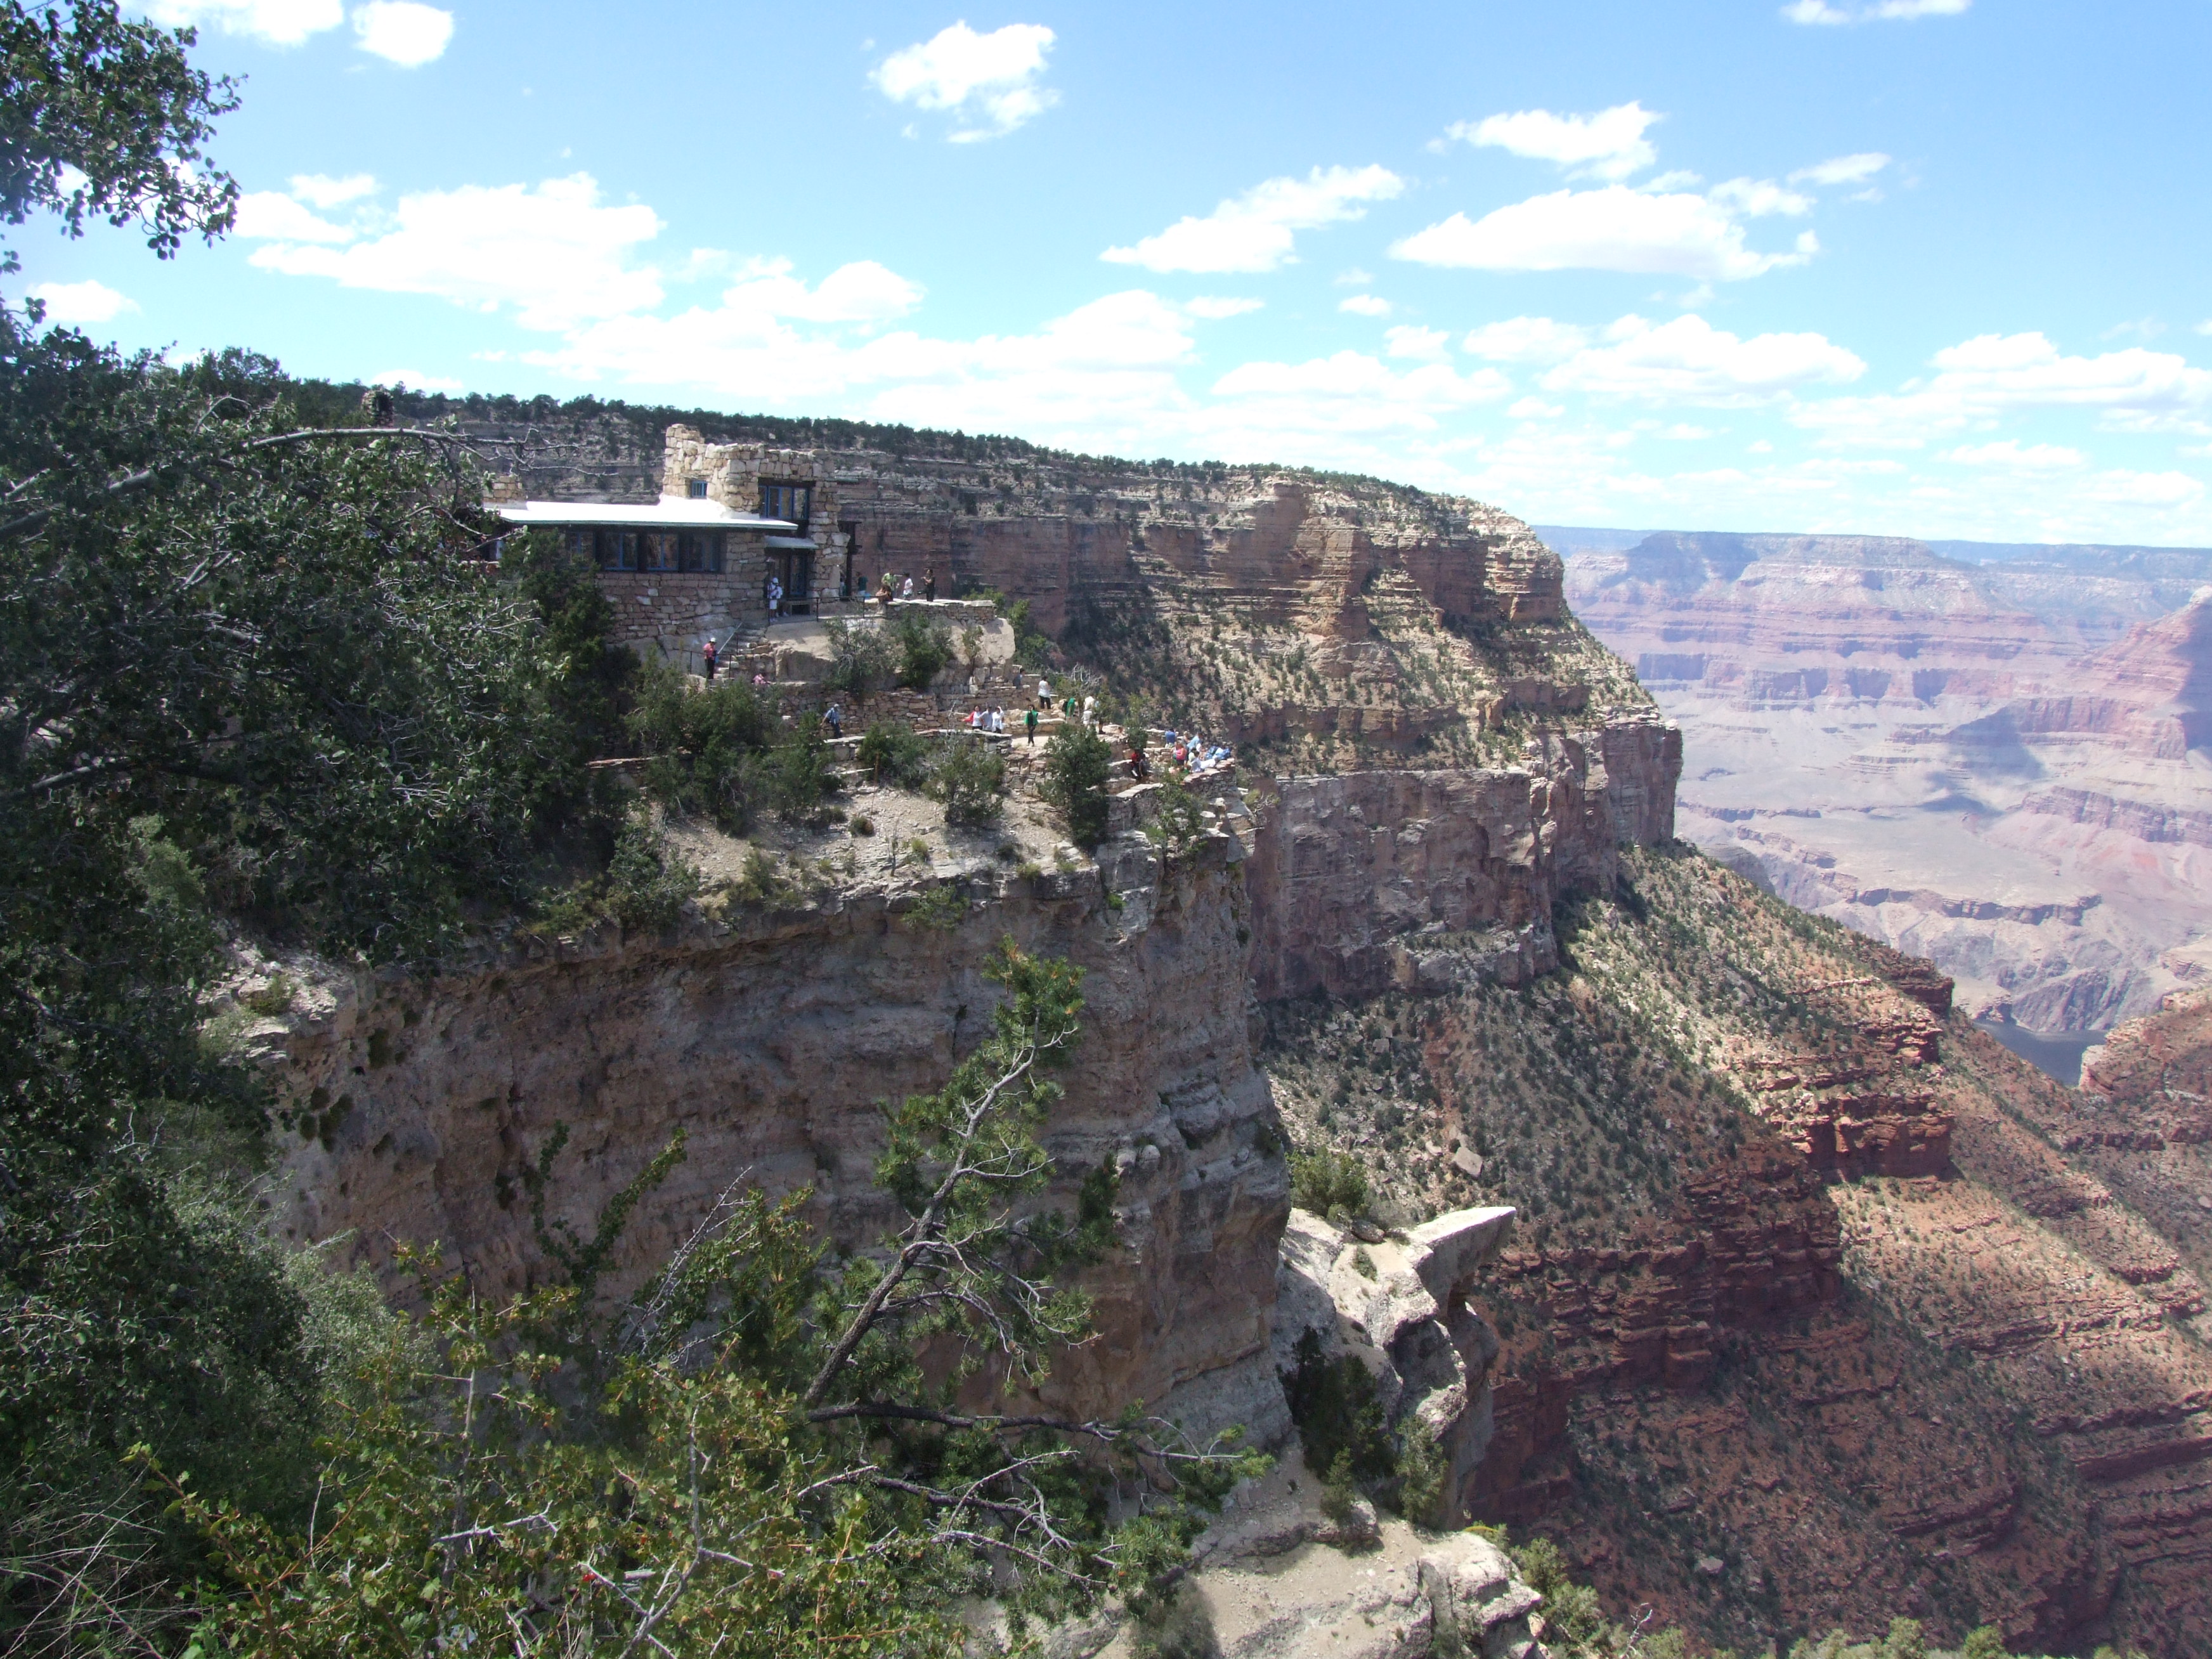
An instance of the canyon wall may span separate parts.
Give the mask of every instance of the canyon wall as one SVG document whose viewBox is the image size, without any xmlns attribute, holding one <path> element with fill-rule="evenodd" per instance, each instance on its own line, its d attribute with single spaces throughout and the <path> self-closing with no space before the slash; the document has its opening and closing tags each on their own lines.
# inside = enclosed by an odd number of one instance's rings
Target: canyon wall
<svg viewBox="0 0 2212 1659">
<path fill-rule="evenodd" d="M 737 906 L 658 937 L 513 943 L 429 978 L 330 979 L 303 1012 L 270 1029 L 302 1114 L 284 1228 L 301 1240 L 346 1234 L 348 1259 L 386 1266 L 398 1243 L 442 1243 L 447 1261 L 491 1294 L 519 1291 L 543 1272 L 521 1179 L 560 1122 L 572 1132 L 552 1183 L 551 1214 L 587 1236 L 598 1211 L 680 1130 L 686 1158 L 631 1221 L 609 1284 L 623 1291 L 668 1254 L 739 1177 L 779 1192 L 809 1186 L 823 1232 L 844 1249 L 868 1248 L 902 1218 L 871 1177 L 882 1139 L 881 1101 L 934 1088 L 985 1033 L 997 993 L 981 971 L 1002 936 L 1084 969 L 1084 1041 L 1042 1137 L 1060 1170 L 1061 1201 L 1103 1159 L 1121 1165 L 1117 1249 L 1089 1278 L 1098 1334 L 1059 1362 L 1050 1388 L 1066 1408 L 1112 1413 L 1133 1399 L 1210 1427 L 1239 1421 L 1271 1440 L 1286 1426 L 1269 1352 L 1278 1240 L 1287 1212 L 1286 1175 L 1264 1078 L 1254 1069 L 1238 927 L 1243 903 L 1235 844 L 1221 836 L 1169 872 L 1138 835 L 1108 845 L 1095 865 L 1022 878 L 986 860 L 962 874 L 974 908 L 949 933 L 902 921 L 913 886 L 863 882 L 780 911 Z"/>
<path fill-rule="evenodd" d="M 1577 613 L 1638 672 L 1686 737 L 1682 833 L 1798 903 L 1936 963 L 1957 979 L 1966 1007 L 2041 1034 L 2092 1030 L 2147 1009 L 2212 963 L 2212 824 L 2210 552 L 2142 549 L 1970 566 L 1905 538 L 1659 533 L 1622 552 L 1590 551 L 1572 560 L 1568 591 Z"/>
</svg>

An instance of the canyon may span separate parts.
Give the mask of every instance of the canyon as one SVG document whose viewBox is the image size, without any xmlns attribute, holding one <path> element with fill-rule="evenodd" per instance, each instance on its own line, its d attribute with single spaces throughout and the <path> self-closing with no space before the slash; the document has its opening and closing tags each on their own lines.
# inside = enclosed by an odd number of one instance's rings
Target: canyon
<svg viewBox="0 0 2212 1659">
<path fill-rule="evenodd" d="M 2180 549 L 1997 549 L 1996 561 L 1973 564 L 1904 538 L 1656 532 L 1626 547 L 1590 546 L 1571 559 L 1567 590 L 1577 613 L 1628 659 L 1686 737 L 1681 833 L 1797 903 L 1939 963 L 1972 1013 L 2008 1031 L 2079 1039 L 2148 1009 L 2212 964 L 2212 551 Z"/>
<path fill-rule="evenodd" d="M 1054 661 L 1158 719 L 1235 738 L 1240 763 L 1197 842 L 1179 851 L 1147 835 L 1146 797 L 1126 791 L 1095 857 L 1068 848 L 1019 770 L 1003 830 L 966 838 L 927 821 L 926 862 L 845 866 L 838 832 L 754 831 L 794 875 L 780 896 L 715 899 L 661 936 L 505 934 L 430 975 L 371 977 L 302 962 L 295 1009 L 253 1026 L 294 1114 L 286 1226 L 385 1267 L 397 1242 L 434 1238 L 487 1286 L 520 1286 L 538 1272 L 519 1172 L 568 1124 L 560 1206 L 578 1226 L 683 1127 L 688 1159 L 634 1224 L 622 1268 L 640 1273 L 734 1177 L 811 1188 L 826 1238 L 866 1249 L 890 1218 L 869 1179 L 884 1097 L 931 1086 L 976 1037 L 992 993 L 978 969 L 1002 934 L 1085 969 L 1086 1046 L 1045 1131 L 1065 1198 L 1103 1159 L 1121 1171 L 1115 1250 L 1088 1275 L 1100 1329 L 1048 1382 L 1058 1404 L 1089 1410 L 1138 1399 L 1202 1428 L 1237 1421 L 1278 1444 L 1291 1430 L 1280 1376 L 1300 1329 L 1323 1329 L 1379 1378 L 1395 1421 L 1419 1413 L 1448 1448 L 1455 1511 L 1553 1538 L 1617 1618 L 1640 1609 L 1738 1650 L 1909 1613 L 1947 1641 L 1985 1621 L 2041 1651 L 2119 1639 L 2177 1659 L 2212 1640 L 2212 1362 L 2203 1288 L 2207 1237 L 2185 997 L 2148 1039 L 2115 1030 L 2081 1092 L 2039 1075 L 1976 1027 L 1978 982 L 1776 897 L 1788 884 L 1754 854 L 1716 862 L 1676 839 L 1676 787 L 1713 806 L 1698 717 L 1676 724 L 1577 616 L 1567 572 L 1524 525 L 1494 509 L 1376 483 L 1272 469 L 1157 467 L 1045 454 L 1000 441 L 684 415 L 710 433 L 830 450 L 846 513 L 870 553 L 1031 602 Z M 2102 706 L 2024 713 L 2048 681 L 1986 667 L 1976 710 L 1993 698 L 2088 767 L 2191 766 L 2193 672 L 2110 668 Z M 453 408 L 483 429 L 534 434 L 547 488 L 611 490 L 650 477 L 659 428 L 627 410 Z M 1289 1156 L 1325 1151 L 1357 1158 L 1374 1194 L 1357 1228 L 1291 1210 Z M 2186 606 L 2131 614 L 2046 655 L 2078 664 Z M 2185 989 L 2186 957 L 2163 945 L 2136 972 Z M 962 908 L 950 928 L 915 908 L 950 888 Z M 2169 661 L 2191 661 L 2193 621 L 2164 635 Z M 1442 1239 L 1465 1240 L 1462 1267 L 1431 1269 Z M 746 850 L 696 842 L 713 874 Z"/>
</svg>

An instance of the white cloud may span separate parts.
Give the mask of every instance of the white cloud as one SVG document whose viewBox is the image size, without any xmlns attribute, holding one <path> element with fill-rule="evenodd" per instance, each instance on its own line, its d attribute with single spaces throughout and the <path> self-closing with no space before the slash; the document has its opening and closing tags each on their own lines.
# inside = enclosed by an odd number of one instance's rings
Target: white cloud
<svg viewBox="0 0 2212 1659">
<path fill-rule="evenodd" d="M 1506 411 L 1509 416 L 1517 420 L 1557 419 L 1566 413 L 1564 405 L 1547 404 L 1540 398 L 1531 395 L 1516 400 Z"/>
<path fill-rule="evenodd" d="M 441 57 L 451 40 L 455 27 L 453 13 L 410 0 L 369 0 L 351 15 L 360 49 L 403 67 L 418 67 Z"/>
<path fill-rule="evenodd" d="M 1726 207 L 1698 196 L 1676 193 L 1651 195 L 1618 185 L 1588 191 L 1560 191 L 1498 209 L 1472 223 L 1462 212 L 1401 240 L 1391 247 L 1392 256 L 1431 265 L 1499 270 L 1600 270 L 1739 281 L 1778 268 L 1805 264 L 1819 248 L 1810 231 L 1802 234 L 1790 253 L 1761 253 L 1745 246 L 1745 230 Z"/>
<path fill-rule="evenodd" d="M 1363 268 L 1353 267 L 1333 278 L 1333 284 L 1337 286 L 1365 287 L 1370 285 L 1375 280 L 1372 275 Z M 2208 322 L 2203 331 L 2212 332 L 2212 322 Z"/>
<path fill-rule="evenodd" d="M 1570 356 L 1589 344 L 1589 331 L 1577 326 L 1559 323 L 1549 318 L 1522 316 L 1480 326 L 1467 335 L 1462 346 L 1468 353 L 1493 361 L 1520 362 L 1553 362 Z"/>
<path fill-rule="evenodd" d="M 891 53 L 871 75 L 875 86 L 895 103 L 909 103 L 922 110 L 951 112 L 957 124 L 950 137 L 952 143 L 971 142 L 1007 135 L 1058 101 L 1058 93 L 1038 84 L 1056 37 L 1052 28 L 1036 24 L 1010 24 L 984 34 L 961 20 L 929 40 Z"/>
<path fill-rule="evenodd" d="M 1510 394 L 1510 382 L 1496 370 L 1485 368 L 1462 374 L 1444 364 L 1431 364 L 1402 372 L 1393 370 L 1372 356 L 1348 350 L 1297 364 L 1258 362 L 1243 364 L 1221 377 L 1212 388 L 1217 397 L 1239 401 L 1240 407 L 1216 412 L 1216 419 L 1268 429 L 1346 433 L 1432 429 L 1440 416 Z"/>
<path fill-rule="evenodd" d="M 2079 467 L 2087 459 L 2079 449 L 2049 444 L 2022 445 L 2018 440 L 2006 440 L 1978 445 L 1961 446 L 1943 453 L 1939 459 L 1963 465 L 2033 471 L 2044 471 Z"/>
<path fill-rule="evenodd" d="M 303 245 L 305 238 L 274 241 L 253 252 L 252 264 L 285 274 L 329 277 L 349 288 L 428 295 L 489 311 L 513 305 L 523 326 L 557 330 L 589 319 L 618 315 L 658 303 L 663 295 L 658 270 L 627 266 L 626 251 L 658 235 L 662 223 L 650 206 L 602 205 L 594 179 L 582 173 L 537 185 L 471 186 L 403 196 L 392 219 L 393 228 L 341 249 Z"/>
<path fill-rule="evenodd" d="M 1887 167 L 1892 158 L 1884 153 L 1865 152 L 1835 157 L 1796 171 L 1789 174 L 1789 183 L 1808 183 L 1827 186 L 1866 182 Z"/>
<path fill-rule="evenodd" d="M 1211 274 L 1267 272 L 1294 258 L 1294 232 L 1362 217 L 1366 202 L 1394 198 L 1402 191 L 1404 180 L 1377 164 L 1358 168 L 1316 167 L 1305 179 L 1287 176 L 1268 179 L 1239 197 L 1225 199 L 1204 218 L 1188 216 L 1156 235 L 1142 239 L 1133 247 L 1109 247 L 1100 257 L 1109 263 L 1138 264 L 1158 272 L 1184 271 Z"/>
<path fill-rule="evenodd" d="M 2212 336 L 2212 319 L 2209 319 L 2195 325 L 2194 331 L 2202 335 Z"/>
<path fill-rule="evenodd" d="M 1393 307 L 1389 301 L 1370 294 L 1349 295 L 1339 302 L 1339 312 L 1373 318 L 1379 318 L 1389 315 Z"/>
<path fill-rule="evenodd" d="M 1612 181 L 1623 179 L 1654 163 L 1656 153 L 1644 135 L 1662 117 L 1632 102 L 1587 116 L 1562 116 L 1540 109 L 1493 115 L 1478 123 L 1456 122 L 1446 131 L 1449 137 L 1477 145 L 1500 148 L 1521 157 L 1547 161 Z"/>
<path fill-rule="evenodd" d="M 1782 9 L 1781 15 L 1798 24 L 1838 26 L 1871 21 L 1909 21 L 1933 15 L 1955 15 L 1968 10 L 1972 0 L 1873 0 L 1873 3 L 1836 5 L 1826 0 L 1793 0 Z"/>
<path fill-rule="evenodd" d="M 1390 357 L 1432 362 L 1444 361 L 1449 354 L 1449 337 L 1446 331 L 1412 325 L 1397 325 L 1385 331 L 1386 352 Z"/>
<path fill-rule="evenodd" d="M 2194 502 L 2206 493 L 2202 480 L 2173 471 L 2155 473 L 2114 470 L 2102 472 L 2091 483 L 2087 492 L 2089 499 L 2106 503 L 2172 508 Z"/>
<path fill-rule="evenodd" d="M 255 191 L 240 197 L 234 234 L 246 239 L 340 244 L 354 240 L 357 233 L 354 228 L 325 220 L 288 195 L 272 191 Z"/>
<path fill-rule="evenodd" d="M 68 325 L 109 322 L 121 313 L 141 309 L 135 301 L 94 279 L 70 283 L 46 283 L 32 287 L 29 294 L 44 304 L 47 322 Z"/>
<path fill-rule="evenodd" d="M 1701 317 L 1691 313 L 1656 326 L 1637 316 L 1624 317 L 1606 331 L 1607 345 L 1587 348 L 1547 373 L 1542 384 L 1549 391 L 1719 405 L 1736 405 L 1765 401 L 1809 383 L 1849 383 L 1864 372 L 1866 365 L 1856 355 L 1815 333 L 1771 333 L 1745 339 L 1713 327 Z"/>
<path fill-rule="evenodd" d="M 1185 302 L 1183 308 L 1189 315 L 1206 320 L 1220 320 L 1256 311 L 1263 307 L 1264 301 L 1255 298 L 1221 296 L 1198 296 Z"/>
<path fill-rule="evenodd" d="M 2010 336 L 1984 335 L 1938 352 L 1931 361 L 1938 374 L 1904 392 L 1808 403 L 1791 412 L 1792 422 L 1820 433 L 1824 444 L 1905 448 L 1919 447 L 1930 436 L 1987 425 L 2005 413 L 2030 408 L 2069 407 L 2098 410 L 2109 423 L 2140 430 L 2191 427 L 2191 418 L 2212 404 L 2212 372 L 2193 368 L 2180 356 L 2135 347 L 2090 357 L 2064 356 L 2039 331 Z"/>
<path fill-rule="evenodd" d="M 289 180 L 291 196 L 316 208 L 327 210 L 374 193 L 378 186 L 374 177 L 368 173 L 359 173 L 335 179 L 323 174 L 294 174 Z"/>
<path fill-rule="evenodd" d="M 1737 178 L 1716 185 L 1709 193 L 1709 199 L 1726 211 L 1746 217 L 1767 216 L 1777 213 L 1798 217 L 1810 211 L 1815 204 L 1814 198 L 1777 185 L 1773 181 Z"/>
<path fill-rule="evenodd" d="M 454 393 L 461 391 L 463 383 L 458 379 L 424 374 L 421 371 L 410 369 L 388 369 L 370 376 L 368 384 L 386 386 L 404 386 L 417 392 Z"/>
<path fill-rule="evenodd" d="M 342 0 L 154 0 L 145 9 L 149 19 L 166 27 L 213 25 L 226 33 L 245 35 L 271 45 L 297 46 L 316 33 L 337 27 L 343 20 Z"/>
</svg>

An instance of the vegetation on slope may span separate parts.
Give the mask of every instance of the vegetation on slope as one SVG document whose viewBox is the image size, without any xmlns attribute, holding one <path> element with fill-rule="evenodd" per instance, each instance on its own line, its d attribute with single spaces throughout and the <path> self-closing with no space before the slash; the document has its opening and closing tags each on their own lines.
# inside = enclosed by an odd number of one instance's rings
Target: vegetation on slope
<svg viewBox="0 0 2212 1659">
<path fill-rule="evenodd" d="M 1564 965 L 1533 985 L 1274 1009 L 1264 1058 L 1301 1154 L 1336 1148 L 1361 1158 L 1384 1218 L 1403 1224 L 1474 1201 L 1515 1204 L 1524 1217 L 1516 1249 L 1482 1292 L 1503 1343 L 1490 1486 L 1504 1512 L 1549 1530 L 1615 1607 L 1647 1601 L 1710 1640 L 1750 1651 L 1842 1620 L 1879 1629 L 1899 1610 L 1928 1620 L 1932 1639 L 1996 1622 L 2023 1648 L 2073 1642 L 2101 1607 L 2119 1552 L 2141 1550 L 2145 1585 L 2160 1582 L 2154 1527 L 2186 1510 L 2148 1474 L 2142 1497 L 2094 1489 L 2084 1471 L 2132 1452 L 2065 1426 L 2133 1409 L 2183 1413 L 2209 1380 L 2201 1343 L 2159 1312 L 2190 1294 L 2115 1206 L 2069 1194 L 2067 1166 L 2013 1121 L 2041 1084 L 1954 1019 L 1942 1028 L 1944 1063 L 1920 1061 L 1899 1030 L 1936 1023 L 1888 984 L 1898 965 L 1876 946 L 1784 905 L 1685 848 L 1624 851 L 1621 887 L 1576 898 L 1556 916 Z M 1959 1121 L 1958 1172 L 1943 1177 L 1859 1174 L 1823 1188 L 1792 1143 L 1805 1103 L 1881 1097 L 1929 1093 Z M 2127 1577 L 2110 1626 L 2172 1652 L 2189 1651 L 2202 1611 L 2189 1594 L 2136 1593 Z M 2089 1334 L 2045 1346 L 2056 1320 Z M 1808 1257 L 1835 1262 L 1826 1289 Z"/>
</svg>

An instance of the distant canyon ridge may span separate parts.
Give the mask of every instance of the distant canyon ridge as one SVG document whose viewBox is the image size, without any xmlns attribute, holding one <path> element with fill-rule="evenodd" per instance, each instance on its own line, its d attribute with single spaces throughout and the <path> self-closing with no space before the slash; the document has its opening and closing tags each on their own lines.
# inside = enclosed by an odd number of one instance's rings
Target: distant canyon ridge
<svg viewBox="0 0 2212 1659">
<path fill-rule="evenodd" d="M 1679 833 L 1797 903 L 1941 965 L 1969 1011 L 2038 1037 L 2087 1035 L 2154 1010 L 2168 994 L 2212 977 L 2212 550 L 2106 546 L 2014 546 L 1850 536 L 1537 530 L 1566 561 L 1569 603 L 1602 641 L 1626 659 L 1685 734 Z"/>
</svg>

